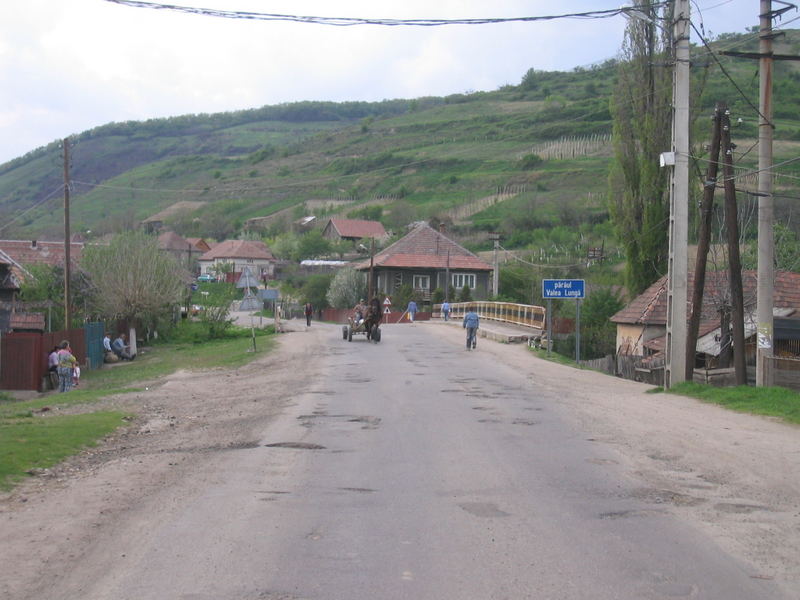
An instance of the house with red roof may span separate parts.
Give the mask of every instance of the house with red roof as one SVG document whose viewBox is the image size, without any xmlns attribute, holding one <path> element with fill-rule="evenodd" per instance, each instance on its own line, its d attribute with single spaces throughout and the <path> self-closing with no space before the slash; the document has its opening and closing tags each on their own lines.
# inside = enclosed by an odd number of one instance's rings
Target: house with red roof
<svg viewBox="0 0 800 600">
<path fill-rule="evenodd" d="M 384 240 L 389 236 L 381 223 L 376 221 L 331 218 L 328 222 L 323 230 L 323 237 L 330 240 L 335 241 L 344 240 L 356 242 L 366 238 L 372 238 L 378 240 Z"/>
<path fill-rule="evenodd" d="M 208 251 L 198 258 L 198 263 L 200 267 L 200 273 L 216 276 L 218 269 L 225 268 L 230 264 L 230 272 L 233 273 L 232 281 L 236 281 L 245 268 L 248 267 L 251 274 L 255 277 L 262 280 L 273 276 L 276 260 L 267 246 L 263 242 L 246 240 L 227 240 L 215 245 Z"/>
<path fill-rule="evenodd" d="M 409 285 L 428 301 L 431 291 L 437 288 L 445 289 L 449 278 L 449 285 L 459 291 L 465 286 L 469 286 L 474 300 L 484 300 L 489 297 L 493 267 L 449 238 L 443 233 L 432 228 L 426 223 L 419 223 L 408 234 L 373 257 L 374 289 L 378 295 L 391 295 L 404 285 Z M 355 268 L 368 273 L 371 261 L 364 261 Z"/>
<path fill-rule="evenodd" d="M 64 242 L 29 240 L 0 240 L 0 251 L 4 252 L 15 264 L 23 268 L 33 265 L 64 266 L 65 246 Z M 81 242 L 71 241 L 69 245 L 70 249 L 70 261 L 73 268 L 79 263 L 85 244 Z M 24 276 L 23 272 L 16 275 Z"/>
<path fill-rule="evenodd" d="M 667 280 L 666 275 L 654 283 L 625 307 L 609 319 L 617 325 L 616 345 L 617 353 L 639 356 L 653 355 L 664 351 L 666 346 Z M 731 305 L 729 280 L 727 271 L 713 271 L 706 274 L 705 284 L 696 352 L 698 365 L 715 366 L 717 359 L 731 342 L 727 326 L 723 329 L 724 314 L 729 314 Z M 799 354 L 792 349 L 798 347 L 796 323 L 800 323 L 800 273 L 779 271 L 775 273 L 774 291 L 775 353 Z M 750 363 L 754 357 L 756 321 L 757 272 L 745 269 L 742 273 L 745 324 L 746 352 Z M 689 290 L 693 289 L 694 275 L 690 272 L 688 278 Z"/>
</svg>

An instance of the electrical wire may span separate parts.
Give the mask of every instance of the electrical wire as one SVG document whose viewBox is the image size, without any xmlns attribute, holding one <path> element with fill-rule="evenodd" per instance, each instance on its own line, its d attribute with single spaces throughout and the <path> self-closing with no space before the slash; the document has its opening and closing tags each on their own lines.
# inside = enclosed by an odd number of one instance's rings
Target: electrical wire
<svg viewBox="0 0 800 600">
<path fill-rule="evenodd" d="M 3 231 L 36 208 L 44 204 L 52 198 L 57 193 L 64 189 L 64 184 L 62 183 L 54 190 L 42 199 L 32 205 L 21 213 L 12 218 L 6 223 L 0 227 L 0 232 Z"/>
<path fill-rule="evenodd" d="M 223 10 L 207 8 L 175 5 L 137 0 L 105 0 L 108 2 L 129 7 L 174 11 L 205 16 L 232 19 L 293 22 L 343 27 L 361 25 L 396 26 L 420 26 L 427 27 L 451 25 L 480 25 L 506 23 L 545 21 L 568 18 L 573 19 L 597 19 L 614 17 L 643 7 L 622 7 L 611 9 L 543 16 L 507 17 L 452 19 L 397 19 L 346 17 L 329 17 Z M 666 2 L 657 2 L 644 8 L 656 8 L 664 6 Z"/>
</svg>

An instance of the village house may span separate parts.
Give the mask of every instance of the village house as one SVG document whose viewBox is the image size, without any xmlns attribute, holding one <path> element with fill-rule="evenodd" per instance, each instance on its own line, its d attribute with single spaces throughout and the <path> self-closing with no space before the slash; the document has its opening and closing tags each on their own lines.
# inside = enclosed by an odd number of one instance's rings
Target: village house
<svg viewBox="0 0 800 600">
<path fill-rule="evenodd" d="M 376 221 L 331 218 L 323 229 L 323 237 L 332 241 L 339 241 L 344 240 L 354 242 L 358 242 L 365 239 L 385 240 L 388 236 L 382 224 Z"/>
<path fill-rule="evenodd" d="M 158 237 L 158 249 L 173 256 L 178 264 L 190 273 L 196 273 L 198 269 L 197 260 L 204 252 L 188 240 L 176 233 L 171 231 L 162 232 Z"/>
<path fill-rule="evenodd" d="M 375 255 L 372 261 L 374 276 L 374 290 L 380 295 L 391 295 L 405 285 L 409 285 L 427 301 L 431 299 L 431 291 L 437 288 L 444 290 L 447 283 L 459 293 L 467 285 L 474 300 L 486 300 L 490 295 L 492 267 L 481 259 L 426 223 L 419 223 L 407 235 Z M 357 269 L 366 272 L 370 271 L 370 260 L 358 264 Z"/>
<path fill-rule="evenodd" d="M 215 245 L 207 252 L 200 256 L 198 260 L 201 275 L 205 274 L 216 276 L 219 270 L 227 270 L 232 274 L 229 279 L 235 282 L 244 269 L 248 267 L 252 275 L 260 280 L 264 280 L 273 277 L 276 260 L 264 242 L 243 240 L 227 240 Z"/>
<path fill-rule="evenodd" d="M 609 320 L 617 324 L 616 345 L 618 355 L 650 356 L 664 352 L 666 340 L 667 295 L 667 277 L 662 277 Z M 723 323 L 728 323 L 730 311 L 730 296 L 728 275 L 727 271 L 711 271 L 706 277 L 696 352 L 696 366 L 708 368 L 718 366 L 719 355 L 730 347 L 730 337 L 728 327 L 723 331 Z M 800 312 L 800 274 L 789 272 L 776 272 L 774 289 L 775 355 L 798 355 L 798 327 Z M 757 275 L 755 271 L 742 271 L 745 318 L 746 355 L 748 364 L 753 364 L 755 359 L 756 307 L 756 293 Z M 689 290 L 693 288 L 693 273 L 689 273 Z"/>
</svg>

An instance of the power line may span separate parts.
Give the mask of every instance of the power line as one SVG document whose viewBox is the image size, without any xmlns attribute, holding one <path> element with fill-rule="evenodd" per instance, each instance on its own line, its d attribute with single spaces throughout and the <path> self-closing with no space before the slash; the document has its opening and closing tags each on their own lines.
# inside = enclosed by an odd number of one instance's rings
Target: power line
<svg viewBox="0 0 800 600">
<path fill-rule="evenodd" d="M 13 218 L 8 222 L 0 227 L 0 231 L 3 231 L 16 222 L 35 209 L 49 201 L 54 195 L 62 191 L 64 188 L 64 184 L 59 184 L 59 186 L 46 196 Z"/>
<path fill-rule="evenodd" d="M 614 17 L 641 8 L 656 8 L 664 6 L 666 2 L 657 2 L 644 7 L 627 7 L 556 15 L 534 16 L 451 19 L 401 19 L 342 17 L 328 17 L 224 10 L 131 0 L 105 0 L 112 3 L 130 7 L 172 11 L 220 18 L 249 20 L 293 22 L 343 27 L 361 25 L 396 26 L 418 26 L 427 27 L 453 25 L 479 25 L 522 22 L 546 21 L 560 19 L 597 19 Z"/>
</svg>

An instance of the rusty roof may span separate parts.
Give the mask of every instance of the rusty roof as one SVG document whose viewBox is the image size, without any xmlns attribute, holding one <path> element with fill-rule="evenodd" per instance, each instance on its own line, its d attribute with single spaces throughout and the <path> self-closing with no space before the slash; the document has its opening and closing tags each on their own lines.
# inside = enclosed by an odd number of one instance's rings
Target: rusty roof
<svg viewBox="0 0 800 600">
<path fill-rule="evenodd" d="M 43 331 L 45 328 L 45 315 L 42 313 L 36 313 L 14 312 L 10 318 L 10 328 L 14 330 L 18 330 L 22 329 L 27 330 L 36 330 Z"/>
<path fill-rule="evenodd" d="M 665 275 L 653 284 L 624 308 L 611 317 L 611 322 L 629 324 L 665 325 L 667 313 L 667 279 Z M 728 271 L 710 271 L 706 275 L 701 317 L 701 323 L 718 322 L 718 308 L 724 304 L 730 304 Z M 788 308 L 800 310 L 800 273 L 777 271 L 775 275 L 773 300 L 775 308 Z M 752 311 L 756 303 L 757 272 L 752 270 L 746 270 L 742 272 L 743 296 L 745 311 Z M 688 278 L 689 304 L 694 283 L 694 273 L 690 272 Z"/>
<path fill-rule="evenodd" d="M 408 234 L 376 255 L 374 259 L 375 266 L 402 268 L 425 268 L 446 269 L 478 271 L 492 271 L 492 266 L 441 233 L 435 230 L 427 224 L 423 223 L 418 225 Z M 369 268 L 369 261 L 357 265 L 357 269 L 364 269 Z"/>
<path fill-rule="evenodd" d="M 64 242 L 60 242 L 29 240 L 0 240 L 0 249 L 15 262 L 23 266 L 36 265 L 44 265 L 55 266 L 64 264 L 65 246 Z M 70 262 L 75 265 L 80 260 L 85 244 L 77 242 L 70 242 Z"/>
<path fill-rule="evenodd" d="M 250 259 L 275 260 L 267 245 L 259 241 L 237 240 L 227 240 L 215 245 L 208 251 L 202 255 L 199 259 L 205 261 L 219 259 Z"/>
<path fill-rule="evenodd" d="M 335 218 L 331 218 L 328 225 L 334 229 L 340 237 L 365 238 L 374 238 L 381 239 L 387 237 L 387 233 L 381 223 L 376 221 L 348 219 Z"/>
</svg>

